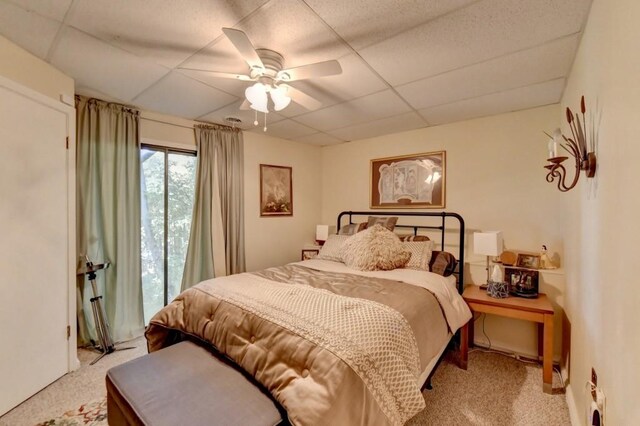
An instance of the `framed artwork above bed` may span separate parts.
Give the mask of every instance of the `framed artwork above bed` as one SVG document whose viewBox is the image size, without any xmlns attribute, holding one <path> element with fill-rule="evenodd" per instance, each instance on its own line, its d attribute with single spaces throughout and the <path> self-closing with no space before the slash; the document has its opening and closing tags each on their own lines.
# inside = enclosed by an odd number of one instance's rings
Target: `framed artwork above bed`
<svg viewBox="0 0 640 426">
<path fill-rule="evenodd" d="M 370 208 L 420 208 L 424 209 L 435 208 L 441 209 L 445 207 L 446 182 L 446 151 L 440 151 L 377 159 L 371 160 L 370 175 Z"/>
<path fill-rule="evenodd" d="M 292 167 L 260 164 L 260 216 L 293 216 L 292 176 Z"/>
</svg>

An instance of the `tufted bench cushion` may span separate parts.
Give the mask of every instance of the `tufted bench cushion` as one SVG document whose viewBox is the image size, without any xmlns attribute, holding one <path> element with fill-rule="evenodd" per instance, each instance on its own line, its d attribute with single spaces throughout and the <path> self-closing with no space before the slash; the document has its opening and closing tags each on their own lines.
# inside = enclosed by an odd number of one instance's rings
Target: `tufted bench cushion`
<svg viewBox="0 0 640 426">
<path fill-rule="evenodd" d="M 268 394 L 232 366 L 206 349 L 188 341 L 184 341 L 110 369 L 106 374 L 108 422 L 110 426 L 133 425 L 173 426 L 181 424 L 193 426 L 202 425 L 260 425 L 269 426 L 288 423 L 282 419 L 287 417 Z"/>
</svg>

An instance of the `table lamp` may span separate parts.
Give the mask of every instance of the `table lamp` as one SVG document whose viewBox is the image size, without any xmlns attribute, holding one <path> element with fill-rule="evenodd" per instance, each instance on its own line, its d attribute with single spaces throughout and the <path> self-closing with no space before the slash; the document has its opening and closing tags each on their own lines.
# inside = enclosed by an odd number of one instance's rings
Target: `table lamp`
<svg viewBox="0 0 640 426">
<path fill-rule="evenodd" d="M 474 232 L 474 251 L 476 254 L 485 255 L 486 259 L 487 283 L 489 282 L 489 262 L 491 256 L 499 256 L 503 249 L 503 239 L 501 231 L 488 231 L 484 232 Z"/>
<path fill-rule="evenodd" d="M 316 243 L 321 246 L 323 245 L 328 238 L 329 232 L 329 225 L 317 225 L 316 228 Z"/>
</svg>

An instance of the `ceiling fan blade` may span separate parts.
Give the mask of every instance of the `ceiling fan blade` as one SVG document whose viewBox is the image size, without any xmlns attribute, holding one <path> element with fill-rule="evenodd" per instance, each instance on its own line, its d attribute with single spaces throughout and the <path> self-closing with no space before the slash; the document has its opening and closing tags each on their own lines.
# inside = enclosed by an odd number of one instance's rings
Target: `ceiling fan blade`
<svg viewBox="0 0 640 426">
<path fill-rule="evenodd" d="M 243 58 L 249 65 L 251 68 L 258 67 L 264 69 L 265 67 L 251 42 L 248 37 L 243 31 L 231 28 L 222 28 L 222 30 L 227 37 L 235 47 Z"/>
<path fill-rule="evenodd" d="M 291 81 L 307 79 L 309 78 L 327 76 L 341 74 L 342 70 L 340 63 L 336 60 L 327 61 L 305 65 L 298 67 L 286 69 L 279 71 L 276 78 L 283 81 Z"/>
<path fill-rule="evenodd" d="M 250 110 L 250 103 L 249 101 L 245 99 L 241 104 L 239 107 L 240 110 Z"/>
<path fill-rule="evenodd" d="M 180 67 L 177 69 L 189 71 L 205 72 L 209 74 L 209 76 L 219 78 L 224 78 L 235 79 L 243 81 L 251 81 L 253 80 L 250 76 L 246 75 L 229 73 L 212 71 L 211 70 L 192 68 Z"/>
<path fill-rule="evenodd" d="M 285 87 L 287 90 L 287 95 L 295 102 L 299 104 L 305 108 L 309 110 L 315 110 L 321 107 L 322 103 L 314 98 L 303 92 L 291 86 L 285 84 L 281 84 L 280 87 Z"/>
</svg>

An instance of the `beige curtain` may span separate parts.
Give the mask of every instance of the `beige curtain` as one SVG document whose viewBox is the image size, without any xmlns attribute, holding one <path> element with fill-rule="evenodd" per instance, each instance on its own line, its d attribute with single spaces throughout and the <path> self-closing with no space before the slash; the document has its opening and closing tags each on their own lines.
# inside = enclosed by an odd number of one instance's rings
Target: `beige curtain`
<svg viewBox="0 0 640 426">
<path fill-rule="evenodd" d="M 182 283 L 182 291 L 203 280 L 224 275 L 245 272 L 244 235 L 244 218 L 243 201 L 244 195 L 243 140 L 241 131 L 222 126 L 201 125 L 195 127 L 195 135 L 198 152 L 198 164 L 196 180 L 196 190 L 190 237 Z"/>
<path fill-rule="evenodd" d="M 77 154 L 76 159 L 77 181 L 77 251 L 79 255 L 87 255 L 95 263 L 105 261 L 111 262 L 111 267 L 97 274 L 97 282 L 115 341 L 129 339 L 141 335 L 144 329 L 141 279 L 140 226 L 140 172 L 139 149 L 139 112 L 125 106 L 76 96 L 77 120 Z M 85 342 L 96 337 L 90 301 L 92 295 L 91 286 L 82 279 L 79 286 L 80 300 L 78 304 L 79 312 L 80 340 Z"/>
</svg>

